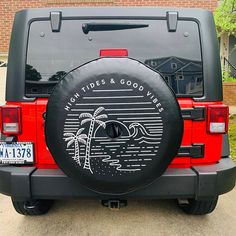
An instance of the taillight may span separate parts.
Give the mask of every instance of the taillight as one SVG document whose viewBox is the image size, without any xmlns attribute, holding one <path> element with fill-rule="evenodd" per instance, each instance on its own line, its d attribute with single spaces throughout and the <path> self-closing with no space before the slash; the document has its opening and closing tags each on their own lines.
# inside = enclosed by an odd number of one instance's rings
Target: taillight
<svg viewBox="0 0 236 236">
<path fill-rule="evenodd" d="M 100 57 L 127 57 L 128 55 L 128 50 L 126 49 L 101 49 L 100 52 Z"/>
<path fill-rule="evenodd" d="M 1 131 L 2 133 L 7 135 L 16 134 L 20 134 L 21 132 L 21 108 L 16 106 L 9 106 L 5 105 L 7 106 L 3 106 L 0 108 L 1 114 Z"/>
<path fill-rule="evenodd" d="M 227 133 L 228 129 L 228 122 L 229 110 L 228 106 L 222 105 L 212 105 L 208 106 L 208 116 L 207 129 L 209 133 L 214 133 L 218 134 L 222 133 Z"/>
</svg>

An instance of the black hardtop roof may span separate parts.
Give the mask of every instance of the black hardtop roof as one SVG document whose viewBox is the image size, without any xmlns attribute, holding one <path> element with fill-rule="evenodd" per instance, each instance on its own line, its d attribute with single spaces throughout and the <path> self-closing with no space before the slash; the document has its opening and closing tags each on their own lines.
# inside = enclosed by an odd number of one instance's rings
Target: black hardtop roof
<svg viewBox="0 0 236 236">
<path fill-rule="evenodd" d="M 84 8 L 46 8 L 28 9 L 22 10 L 16 13 L 13 27 L 10 45 L 7 78 L 6 101 L 31 101 L 35 99 L 25 97 L 25 65 L 27 53 L 28 34 L 31 22 L 42 20 L 50 20 L 50 16 L 51 12 L 61 12 L 62 20 L 73 19 L 152 19 L 167 19 L 167 12 L 178 11 L 178 20 L 192 20 L 196 22 L 199 28 L 202 51 L 203 70 L 204 82 L 204 95 L 193 99 L 197 101 L 222 101 L 222 88 L 221 69 L 218 42 L 212 13 L 208 10 L 187 8 L 182 8 L 136 7 L 88 7 Z"/>
<path fill-rule="evenodd" d="M 124 17 L 125 16 L 131 17 L 135 16 L 154 17 L 166 17 L 166 12 L 171 11 L 178 11 L 179 17 L 200 18 L 206 14 L 212 14 L 212 12 L 208 10 L 199 8 L 187 8 L 157 7 L 63 7 L 61 8 L 31 8 L 20 10 L 15 14 L 20 14 L 22 13 L 27 14 L 32 17 L 35 17 L 39 16 L 43 17 L 47 17 L 50 12 L 55 11 L 61 11 L 65 17 L 70 16 L 82 16 L 80 17 L 86 16 L 90 17 L 92 16 L 96 17 L 113 16 L 117 17 L 120 16 Z"/>
</svg>

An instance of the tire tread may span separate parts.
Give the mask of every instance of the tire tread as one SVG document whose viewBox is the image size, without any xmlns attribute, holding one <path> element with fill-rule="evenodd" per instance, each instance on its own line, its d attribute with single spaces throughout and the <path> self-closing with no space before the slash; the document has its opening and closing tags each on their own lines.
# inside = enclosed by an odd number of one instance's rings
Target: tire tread
<svg viewBox="0 0 236 236">
<path fill-rule="evenodd" d="M 218 196 L 216 197 L 204 200 L 201 200 L 189 199 L 189 204 L 181 205 L 179 205 L 182 210 L 186 213 L 190 215 L 203 215 L 208 214 L 214 211 L 215 208 L 217 204 L 218 200 Z"/>
<path fill-rule="evenodd" d="M 53 203 L 53 201 L 51 200 L 39 200 L 38 199 L 37 204 L 34 208 L 30 209 L 25 207 L 27 201 L 17 201 L 12 199 L 12 203 L 14 208 L 16 211 L 17 212 L 22 215 L 34 216 L 46 214 L 50 209 Z"/>
</svg>

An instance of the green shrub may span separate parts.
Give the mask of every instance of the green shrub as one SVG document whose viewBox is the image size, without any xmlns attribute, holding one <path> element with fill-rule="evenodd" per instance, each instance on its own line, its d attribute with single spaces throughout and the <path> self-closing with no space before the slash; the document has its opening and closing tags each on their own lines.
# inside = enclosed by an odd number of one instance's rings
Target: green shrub
<svg viewBox="0 0 236 236">
<path fill-rule="evenodd" d="M 227 70 L 222 68 L 222 78 L 223 82 L 236 82 L 236 78 L 232 77 L 230 74 L 230 70 Z"/>
<path fill-rule="evenodd" d="M 214 17 L 218 35 L 219 36 L 224 33 L 226 33 L 229 35 L 236 35 L 236 1 L 234 0 L 223 0 L 219 5 L 214 14 Z"/>
<path fill-rule="evenodd" d="M 232 77 L 227 77 L 229 78 L 224 78 L 226 79 L 222 81 L 224 82 L 236 82 L 236 78 Z"/>
</svg>

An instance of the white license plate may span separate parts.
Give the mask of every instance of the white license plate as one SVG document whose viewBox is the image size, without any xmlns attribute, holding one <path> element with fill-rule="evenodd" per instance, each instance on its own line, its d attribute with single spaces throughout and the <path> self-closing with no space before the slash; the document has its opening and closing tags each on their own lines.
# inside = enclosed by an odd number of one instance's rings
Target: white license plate
<svg viewBox="0 0 236 236">
<path fill-rule="evenodd" d="M 4 143 L 6 142 L 1 142 L 0 145 L 0 164 L 32 164 L 34 160 L 33 145 L 33 143 L 27 142 L 15 142 L 10 144 Z"/>
</svg>

